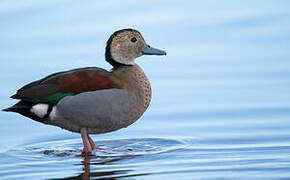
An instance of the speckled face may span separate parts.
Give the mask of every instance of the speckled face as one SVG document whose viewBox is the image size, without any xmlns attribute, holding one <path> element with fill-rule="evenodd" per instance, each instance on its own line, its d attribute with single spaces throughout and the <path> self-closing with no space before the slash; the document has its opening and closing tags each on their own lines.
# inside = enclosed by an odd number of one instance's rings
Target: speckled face
<svg viewBox="0 0 290 180">
<path fill-rule="evenodd" d="M 128 65 L 134 65 L 134 59 L 142 55 L 142 51 L 145 47 L 146 45 L 145 41 L 140 33 L 134 30 L 128 30 L 119 33 L 114 36 L 111 43 L 110 48 L 110 52 L 113 59 L 117 62 Z"/>
</svg>

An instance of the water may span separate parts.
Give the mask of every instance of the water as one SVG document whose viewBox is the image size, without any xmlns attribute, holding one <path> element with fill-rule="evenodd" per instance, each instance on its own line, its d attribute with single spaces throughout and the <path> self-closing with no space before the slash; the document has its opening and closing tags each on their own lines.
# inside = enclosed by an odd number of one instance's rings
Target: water
<svg viewBox="0 0 290 180">
<path fill-rule="evenodd" d="M 129 27 L 138 29 L 150 45 L 166 50 L 168 55 L 164 57 L 142 57 L 136 60 L 150 79 L 153 90 L 153 98 L 149 108 L 140 120 L 129 127 L 112 133 L 92 136 L 96 143 L 102 149 L 89 157 L 80 157 L 82 146 L 80 136 L 56 127 L 43 125 L 13 113 L 0 112 L 0 179 L 57 179 L 68 178 L 99 179 L 103 178 L 144 179 L 290 179 L 290 62 L 290 5 L 288 1 L 155 1 L 115 1 L 109 0 L 105 2 L 94 1 L 90 2 L 60 1 L 39 1 L 27 0 L 19 1 L 1 0 L 0 5 L 0 47 L 1 71 L 0 108 L 8 107 L 17 101 L 8 98 L 19 88 L 25 84 L 54 72 L 88 66 L 98 66 L 108 69 L 112 68 L 104 61 L 104 46 L 109 35 L 116 30 Z"/>
</svg>

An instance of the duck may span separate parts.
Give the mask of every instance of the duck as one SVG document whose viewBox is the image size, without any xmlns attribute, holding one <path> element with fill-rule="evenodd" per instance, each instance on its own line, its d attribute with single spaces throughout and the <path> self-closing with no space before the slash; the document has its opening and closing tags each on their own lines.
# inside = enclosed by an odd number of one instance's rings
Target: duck
<svg viewBox="0 0 290 180">
<path fill-rule="evenodd" d="M 112 70 L 108 71 L 98 67 L 87 67 L 74 69 L 55 73 L 28 84 L 19 89 L 11 98 L 19 100 L 12 106 L 2 110 L 8 112 L 15 112 L 38 122 L 49 125 L 56 126 L 69 131 L 81 134 L 83 145 L 82 154 L 90 154 L 98 149 L 96 145 L 89 134 L 101 134 L 110 132 L 125 128 L 132 124 L 141 117 L 148 107 L 151 100 L 151 86 L 147 77 L 141 68 L 135 63 L 135 59 L 143 55 L 166 55 L 166 51 L 151 47 L 146 43 L 140 32 L 134 29 L 127 28 L 119 30 L 113 33 L 109 38 L 106 44 L 105 53 L 105 60 L 113 66 Z"/>
</svg>

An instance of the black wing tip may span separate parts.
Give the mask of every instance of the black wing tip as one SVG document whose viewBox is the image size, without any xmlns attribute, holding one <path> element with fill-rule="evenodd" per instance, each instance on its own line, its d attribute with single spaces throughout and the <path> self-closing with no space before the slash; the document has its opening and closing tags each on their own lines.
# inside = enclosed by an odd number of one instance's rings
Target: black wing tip
<svg viewBox="0 0 290 180">
<path fill-rule="evenodd" d="M 11 112 L 12 110 L 12 113 L 15 108 L 12 107 L 14 106 L 8 108 L 2 109 L 2 111 L 7 112 Z M 15 99 L 17 99 L 17 94 L 13 94 L 15 95 L 10 96 L 10 98 Z"/>
<path fill-rule="evenodd" d="M 15 95 L 10 96 L 10 98 L 15 99 L 17 99 L 17 94 L 13 94 Z"/>
</svg>

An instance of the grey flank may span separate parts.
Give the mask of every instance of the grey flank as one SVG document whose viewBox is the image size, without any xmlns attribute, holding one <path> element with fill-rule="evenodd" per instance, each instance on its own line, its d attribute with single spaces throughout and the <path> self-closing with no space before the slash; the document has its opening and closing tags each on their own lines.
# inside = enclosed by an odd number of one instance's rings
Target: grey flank
<svg viewBox="0 0 290 180">
<path fill-rule="evenodd" d="M 100 90 L 91 92 L 87 92 L 83 93 L 73 96 L 68 96 L 62 99 L 57 105 L 57 118 L 51 120 L 52 124 L 58 125 L 63 128 L 68 129 L 75 132 L 78 132 L 80 127 L 87 127 L 89 133 L 103 133 L 113 131 L 127 126 L 133 123 L 132 118 L 131 111 L 134 105 L 134 104 L 130 96 L 124 90 L 116 89 L 111 89 L 109 90 Z"/>
</svg>

